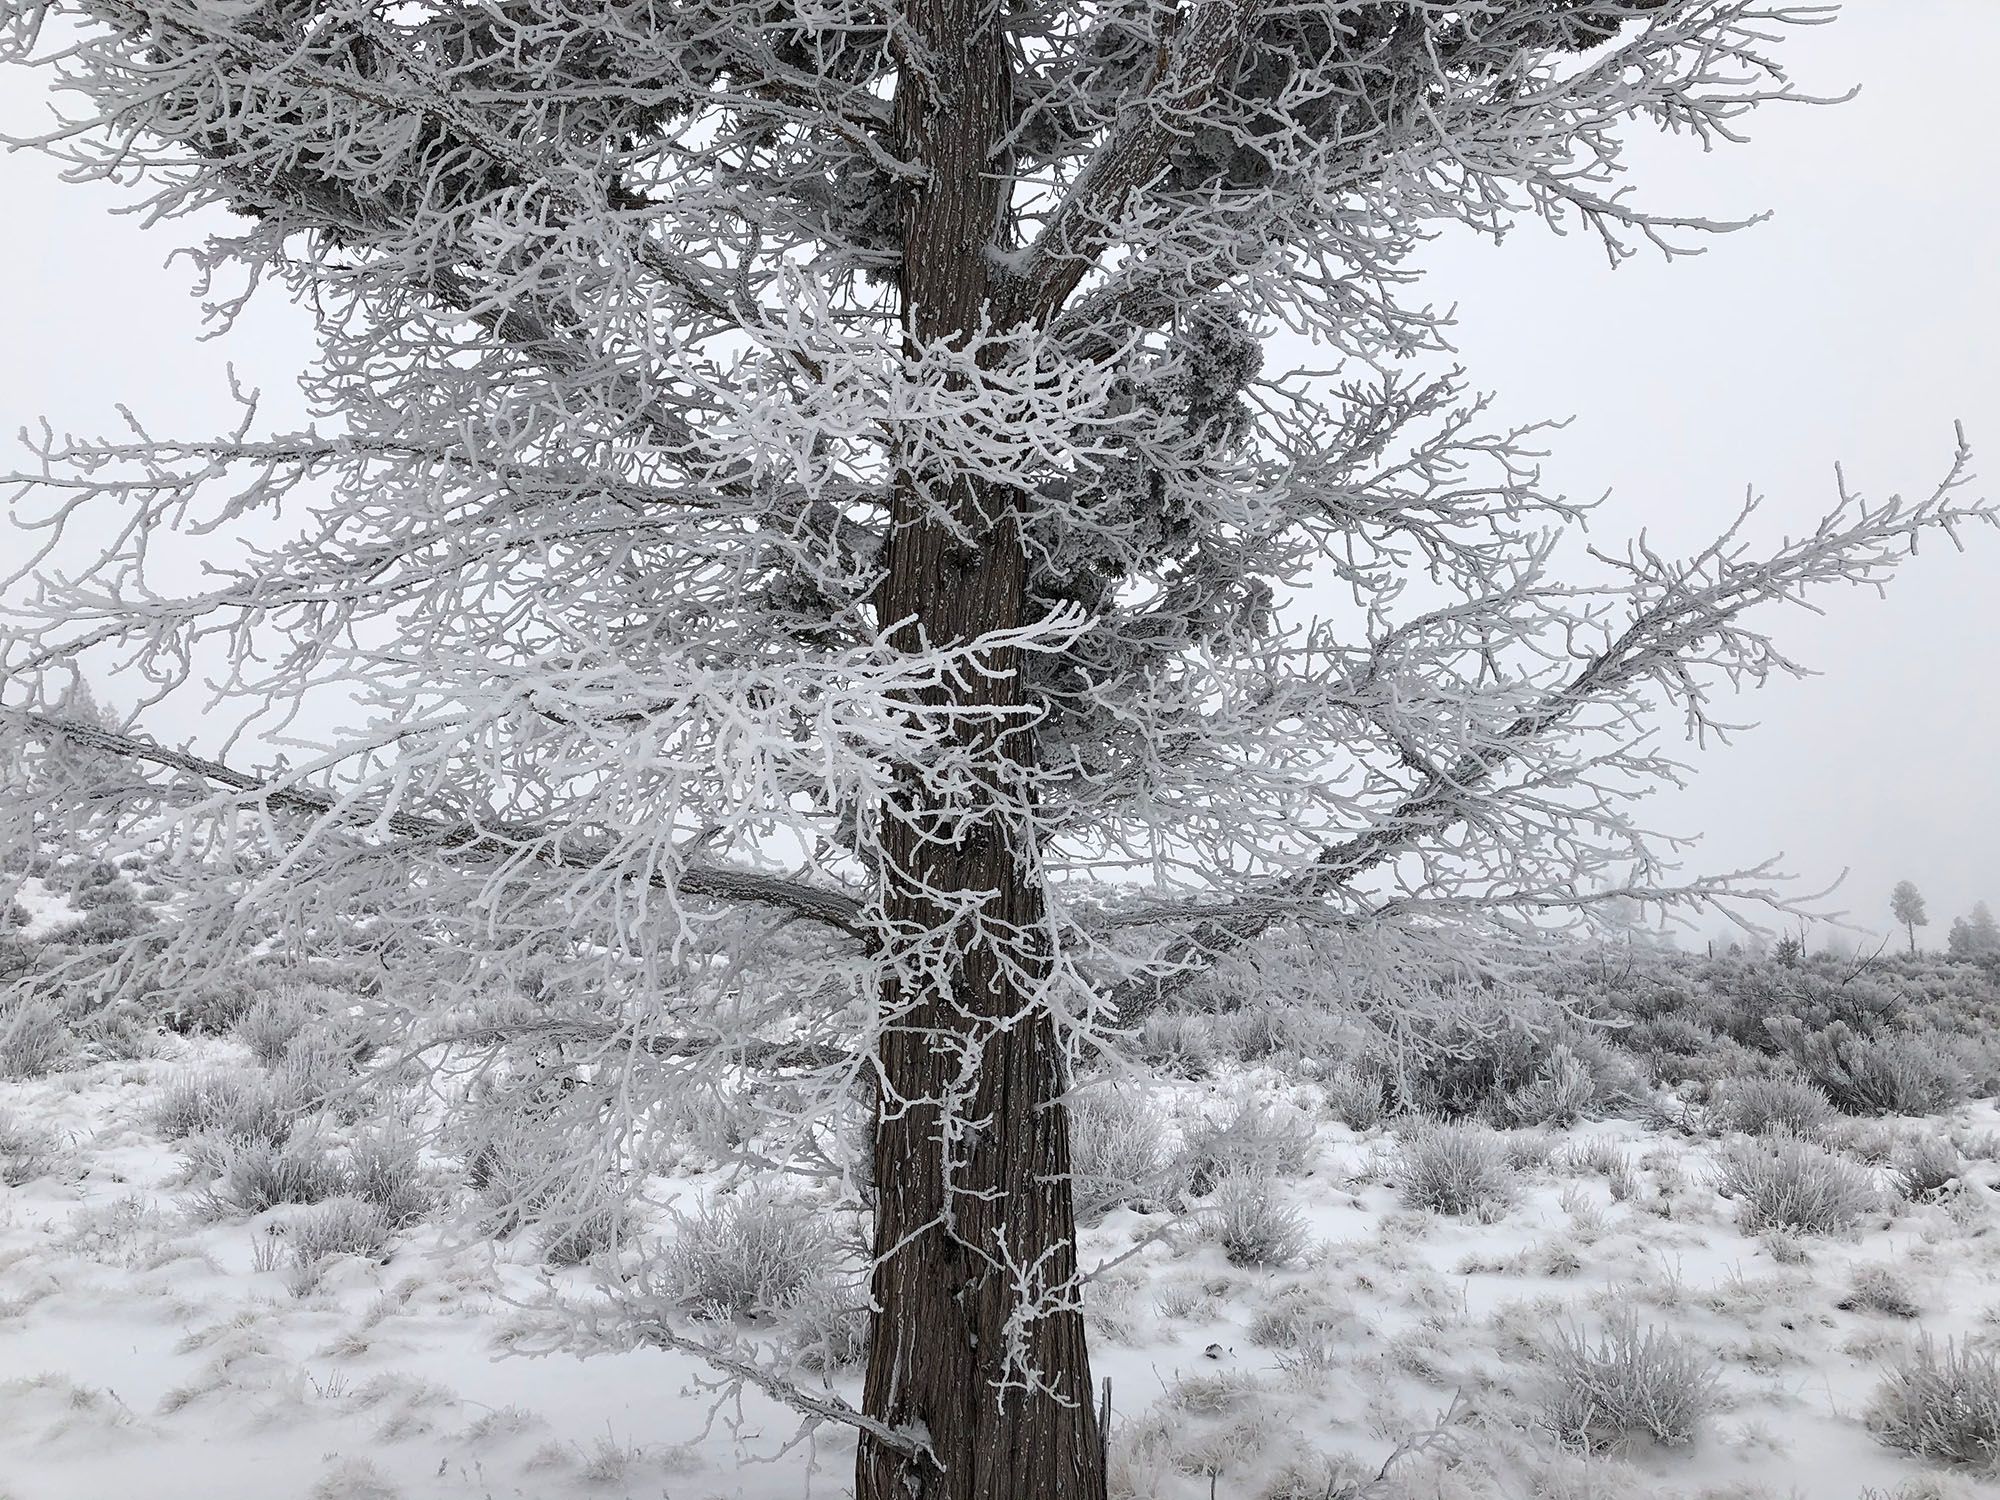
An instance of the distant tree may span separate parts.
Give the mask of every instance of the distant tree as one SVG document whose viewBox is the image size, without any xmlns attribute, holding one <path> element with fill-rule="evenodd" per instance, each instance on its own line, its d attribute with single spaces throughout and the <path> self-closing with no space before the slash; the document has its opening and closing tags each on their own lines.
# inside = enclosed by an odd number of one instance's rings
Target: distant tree
<svg viewBox="0 0 2000 1500">
<path fill-rule="evenodd" d="M 1774 957 L 1781 966 L 1788 968 L 1796 967 L 1803 955 L 1803 944 L 1800 938 L 1789 935 L 1779 940 L 1774 951 Z"/>
<path fill-rule="evenodd" d="M 116 758 L 73 739 L 51 738 L 23 758 L 18 771 L 22 777 L 87 776 L 116 783 Z M 65 836 L 51 811 L 44 809 L 0 828 L 0 863 L 9 868 L 26 868 L 25 860 L 36 851 L 53 847 L 75 853 L 75 841 Z M 83 672 L 72 664 L 65 681 L 59 673 L 49 689 L 54 707 L 65 719 L 102 732 L 115 732 L 119 726 L 117 716 L 104 708 Z"/>
<path fill-rule="evenodd" d="M 1976 951 L 2000 951 L 2000 924 L 1984 901 L 1975 904 L 1968 923 Z"/>
<path fill-rule="evenodd" d="M 1905 926 L 1909 936 L 1910 952 L 1916 953 L 1915 928 L 1929 924 L 1923 898 L 1912 882 L 1905 880 L 1899 882 L 1892 892 L 1891 901 L 1892 912 L 1897 921 Z"/>
<path fill-rule="evenodd" d="M 1978 902 L 1968 918 L 1954 919 L 1948 938 L 1947 951 L 1952 958 L 1973 959 L 2000 954 L 2000 925 L 1985 902 Z"/>
<path fill-rule="evenodd" d="M 105 709 L 81 671 L 75 671 L 68 690 L 59 700 L 59 711 L 67 718 L 109 730 L 117 729 L 116 716 Z"/>
</svg>

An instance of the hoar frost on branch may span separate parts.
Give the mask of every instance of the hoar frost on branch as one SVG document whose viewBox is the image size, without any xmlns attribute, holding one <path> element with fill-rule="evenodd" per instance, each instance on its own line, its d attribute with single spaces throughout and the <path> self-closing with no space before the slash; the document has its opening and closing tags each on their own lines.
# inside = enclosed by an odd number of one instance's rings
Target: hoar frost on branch
<svg viewBox="0 0 2000 1500">
<path fill-rule="evenodd" d="M 1713 690 L 1796 669 L 1745 616 L 1835 582 L 1875 585 L 1921 534 L 1993 516 L 1963 495 L 1966 455 L 1925 499 L 1841 504 L 1815 531 L 1762 554 L 1732 534 L 1692 559 L 1595 553 L 1599 582 L 1556 577 L 1553 558 L 1581 512 L 1540 486 L 1533 430 L 1495 430 L 1456 379 L 1409 373 L 1448 347 L 1444 322 L 1407 298 L 1410 252 L 1444 226 L 1497 235 L 1526 217 L 1593 231 L 1614 256 L 1728 226 L 1641 210 L 1619 186 L 1621 131 L 1646 124 L 1725 141 L 1748 109 L 1798 96 L 1774 59 L 1783 31 L 1827 13 L 1718 0 L 1151 0 L 1090 4 L 979 0 L 541 0 L 383 5 L 307 0 L 8 0 L 8 54 L 54 74 L 61 121 L 36 142 L 82 178 L 135 186 L 151 219 L 188 219 L 201 292 L 225 327 L 267 278 L 312 310 L 311 428 L 269 433 L 248 397 L 235 429 L 212 437 L 35 437 L 13 521 L 38 542 L 4 594 L 5 838 L 166 844 L 184 866 L 183 920 L 106 961 L 22 981 L 132 989 L 196 972 L 256 929 L 299 943 L 359 927 L 435 1019 L 515 964 L 561 974 L 598 1012 L 516 1021 L 594 1058 L 609 1151 L 654 1100 L 720 1063 L 785 1067 L 797 1146 L 859 1086 L 873 1102 L 874 1312 L 859 1478 L 861 1495 L 1101 1496 L 1103 1466 L 1079 1313 L 1063 1099 L 1071 1065 L 1211 961 L 1277 927 L 1325 925 L 1384 951 L 1470 958 L 1480 937 L 1527 945 L 1624 904 L 1775 898 L 1763 873 L 1677 883 L 1629 803 L 1679 768 L 1649 743 L 1648 715 L 1665 701 L 1708 731 Z M 63 711 L 77 665 L 142 699 L 122 731 Z M 146 717 L 207 691 L 207 737 L 185 750 L 149 738 Z M 1267 371 L 1263 342 L 1281 327 L 1320 345 L 1330 373 Z M 167 536 L 209 538 L 211 577 L 191 591 Z M 265 764 L 298 720 L 354 724 Z M 1308 587 L 1338 595 L 1321 619 L 1301 612 Z M 471 1033 L 423 1021 L 418 1049 Z"/>
</svg>

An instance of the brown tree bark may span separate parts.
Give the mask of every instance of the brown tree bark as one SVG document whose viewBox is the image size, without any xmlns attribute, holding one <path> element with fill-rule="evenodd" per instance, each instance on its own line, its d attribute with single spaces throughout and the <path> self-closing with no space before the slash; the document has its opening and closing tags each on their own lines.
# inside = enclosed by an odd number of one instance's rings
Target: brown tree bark
<svg viewBox="0 0 2000 1500">
<path fill-rule="evenodd" d="M 1053 1022 L 1032 994 L 1046 961 L 1035 945 L 1044 906 L 1033 830 L 1001 812 L 1002 788 L 1020 788 L 1033 767 L 1033 738 L 1014 711 L 1024 703 L 1013 652 L 993 652 L 987 666 L 926 696 L 980 772 L 972 788 L 945 802 L 910 782 L 886 811 L 882 841 L 888 939 L 905 960 L 881 997 L 886 1017 L 875 1139 L 875 1310 L 863 1402 L 871 1418 L 924 1434 L 935 1461 L 912 1457 L 864 1435 L 857 1465 L 857 1500 L 1103 1500 L 1104 1469 L 1081 1314 L 1077 1304 L 1064 1055 Z M 913 346 L 956 342 L 996 314 L 990 251 L 1003 238 L 1010 176 L 1001 148 L 1010 114 L 1008 59 L 993 0 L 910 0 L 901 13 L 908 33 L 895 105 L 900 152 L 928 172 L 903 206 L 903 326 Z M 1026 575 L 1017 514 L 1007 494 L 913 455 L 899 472 L 878 608 L 910 649 L 963 640 L 1022 623 Z"/>
</svg>

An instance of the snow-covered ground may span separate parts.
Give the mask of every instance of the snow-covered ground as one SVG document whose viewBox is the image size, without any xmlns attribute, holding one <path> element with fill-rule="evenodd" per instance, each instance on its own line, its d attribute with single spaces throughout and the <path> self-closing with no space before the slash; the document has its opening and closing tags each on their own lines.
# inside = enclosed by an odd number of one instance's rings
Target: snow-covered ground
<svg viewBox="0 0 2000 1500">
<path fill-rule="evenodd" d="M 23 936 L 40 937 L 76 915 L 65 892 L 53 889 L 42 878 L 27 876 L 20 880 L 14 891 L 13 899 L 19 906 L 27 919 L 20 929 Z"/>
<path fill-rule="evenodd" d="M 1097 1373 L 1112 1380 L 1114 1488 L 1132 1496 L 1323 1497 L 1371 1476 L 1399 1445 L 1444 1423 L 1434 1441 L 1396 1462 L 1387 1494 L 1430 1497 L 1759 1496 L 1852 1500 L 1919 1480 L 1925 1466 L 1879 1442 L 1863 1419 L 1885 1362 L 1917 1336 L 2000 1342 L 2000 1250 L 1995 1197 L 2000 1119 L 1990 1102 L 1900 1129 L 1954 1135 L 1970 1152 L 1964 1179 L 1937 1202 L 1917 1206 L 1888 1196 L 1852 1234 L 1771 1239 L 1744 1234 L 1714 1184 L 1718 1144 L 1618 1121 L 1512 1135 L 1516 1201 L 1481 1222 L 1402 1206 L 1395 1128 L 1358 1133 L 1328 1120 L 1313 1084 L 1241 1072 L 1223 1080 L 1162 1085 L 1160 1107 L 1186 1125 L 1249 1100 L 1313 1131 L 1279 1184 L 1310 1230 L 1304 1255 L 1266 1268 L 1233 1264 L 1201 1214 L 1181 1224 L 1122 1208 L 1086 1230 L 1085 1265 L 1110 1263 L 1087 1293 Z M 163 1087 L 192 1066 L 253 1067 L 234 1039 L 169 1040 L 161 1056 L 0 1084 L 0 1109 L 55 1133 L 64 1147 L 0 1196 L 0 1490 L 6 1500 L 299 1500 L 788 1497 L 846 1494 L 853 1444 L 837 1427 L 789 1449 L 798 1418 L 753 1392 L 717 1396 L 712 1373 L 688 1356 L 656 1349 L 527 1357 L 509 1350 L 553 1288 L 587 1296 L 586 1273 L 544 1271 L 527 1236 L 495 1243 L 424 1225 L 399 1237 L 385 1260 L 341 1260 L 303 1295 L 271 1250 L 293 1207 L 213 1224 L 189 1213 L 181 1159 L 153 1124 Z M 1722 1368 L 1717 1406 L 1690 1443 L 1582 1456 L 1542 1432 L 1550 1339 L 1622 1310 L 1712 1353 Z M 1840 1305 L 1870 1268 L 1886 1268 L 1909 1292 L 1916 1316 Z M 1976 1477 L 1939 1476 L 1937 1494 L 1981 1494 Z"/>
<path fill-rule="evenodd" d="M 1625 1117 L 1509 1131 L 1383 1117 L 1384 1098 L 1311 1046 L 1209 1050 L 1200 1066 L 1086 1082 L 1074 1118 L 1094 1371 L 1110 1383 L 1112 1494 L 1122 1500 L 1939 1500 L 2000 1493 L 2000 1366 L 1950 1395 L 1977 1403 L 1954 1428 L 1995 1447 L 1942 1464 L 1887 1444 L 1876 1420 L 1884 1378 L 1923 1343 L 1989 1361 L 2000 1351 L 2000 1102 L 1989 1096 L 1925 1118 L 1845 1119 L 1794 1075 L 1716 1056 L 1705 1109 L 1663 1091 Z M 506 1217 L 537 1137 L 467 1134 L 439 1073 L 355 1068 L 353 995 L 278 966 L 179 1005 L 184 1035 L 112 1026 L 74 1037 L 56 1010 L 5 1015 L 0 1082 L 0 1500 L 723 1500 L 848 1495 L 854 1434 L 838 1423 L 803 1429 L 798 1412 L 679 1349 L 635 1345 L 602 1279 L 668 1265 L 703 1208 L 763 1190 L 724 1171 L 755 1140 L 758 1086 L 703 1096 L 613 1172 L 619 1234 L 557 1254 L 548 1227 Z M 693 1337 L 858 1402 L 854 1189 L 820 1182 L 756 1204 L 746 1242 L 740 1316 L 716 1316 L 668 1274 L 640 1305 Z M 224 1140 L 302 1142 L 346 1177 L 260 1212 L 219 1189 Z M 1802 1164 L 1778 1216 L 1834 1186 L 1819 1229 L 1757 1225 L 1726 1173 L 1793 1152 Z M 1607 1338 L 1657 1377 L 1640 1416 L 1611 1422 L 1576 1377 Z M 1992 999 L 1965 975 L 1917 974 L 1905 992 L 1966 1027 L 1967 1079 L 1980 1076 Z M 373 1249 L 307 1261 L 303 1248 L 316 1214 L 383 1205 Z M 124 895 L 86 900 L 28 878 L 14 922 L 33 941 Z M 1789 1118 L 1810 1140 L 1723 1128 Z M 372 1140 L 389 1166 L 368 1180 L 359 1155 Z M 1559 1044 L 1551 1080 L 1581 1062 Z M 1846 970 L 1832 987 L 1859 1004 Z"/>
</svg>

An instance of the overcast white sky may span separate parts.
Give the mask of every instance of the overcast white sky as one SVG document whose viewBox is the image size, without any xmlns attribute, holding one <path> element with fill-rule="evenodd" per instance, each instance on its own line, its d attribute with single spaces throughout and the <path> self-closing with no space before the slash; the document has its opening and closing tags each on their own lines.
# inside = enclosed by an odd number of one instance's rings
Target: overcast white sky
<svg viewBox="0 0 2000 1500">
<path fill-rule="evenodd" d="M 2000 173 L 1994 162 L 2000 135 L 2000 5 L 1990 0 L 1853 0 L 1837 25 L 1799 34 L 1785 45 L 1796 76 L 1817 93 L 1863 92 L 1840 108 L 1766 110 L 1746 146 L 1707 155 L 1671 139 L 1639 144 L 1633 180 L 1651 206 L 1720 218 L 1774 209 L 1775 219 L 1669 265 L 1649 257 L 1612 272 L 1594 243 L 1523 229 L 1503 248 L 1453 241 L 1432 250 L 1432 297 L 1459 306 L 1458 342 L 1472 381 L 1499 393 L 1507 417 L 1575 416 L 1547 466 L 1555 484 L 1577 497 L 1613 491 L 1592 527 L 1600 546 L 1643 526 L 1680 549 L 1709 540 L 1752 486 L 1767 495 L 1771 529 L 1808 525 L 1832 499 L 1834 461 L 1871 493 L 1928 488 L 1949 462 L 1954 418 L 1964 420 L 1991 492 L 2000 488 Z M 1782 644 L 1823 675 L 1775 685 L 1740 706 L 1759 726 L 1726 749 L 1702 754 L 1694 786 L 1656 804 L 1649 821 L 1705 837 L 1694 863 L 1724 869 L 1778 854 L 1809 884 L 1852 871 L 1834 902 L 1872 925 L 1885 925 L 1889 886 L 1909 877 L 1930 897 L 1932 943 L 1977 898 L 2000 904 L 2000 601 L 2000 533 L 1986 533 L 1962 557 L 1940 547 L 1910 562 L 1886 601 L 1857 593 L 1826 597 L 1827 614 L 1770 617 Z M 12 228 L 0 241 L 0 431 L 45 414 L 60 427 L 108 429 L 123 401 L 159 432 L 210 432 L 227 420 L 225 365 L 266 390 L 275 422 L 303 418 L 290 379 L 310 352 L 301 315 L 267 304 L 228 339 L 203 345 L 185 268 L 161 267 L 186 225 L 153 230 L 111 215 L 116 189 L 62 186 L 45 158 L 0 155 L 0 190 Z M 17 70 L 0 75 L 0 124 L 18 134 L 40 118 L 39 80 Z"/>
</svg>

